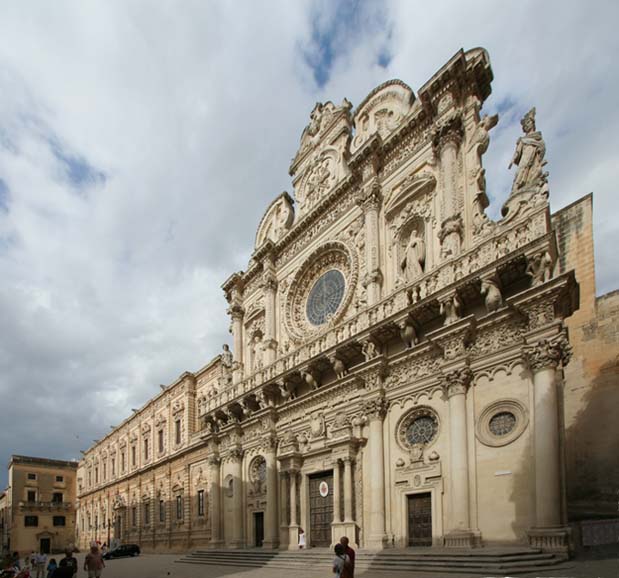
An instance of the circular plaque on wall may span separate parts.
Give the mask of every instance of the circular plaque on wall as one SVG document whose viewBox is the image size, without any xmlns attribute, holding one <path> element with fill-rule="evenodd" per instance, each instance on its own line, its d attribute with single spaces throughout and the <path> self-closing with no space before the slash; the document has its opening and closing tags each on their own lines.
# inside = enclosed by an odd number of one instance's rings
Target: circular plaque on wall
<svg viewBox="0 0 619 578">
<path fill-rule="evenodd" d="M 327 483 L 326 481 L 322 481 L 319 485 L 319 490 L 320 496 L 324 498 L 328 496 L 329 492 L 329 488 Z"/>
</svg>

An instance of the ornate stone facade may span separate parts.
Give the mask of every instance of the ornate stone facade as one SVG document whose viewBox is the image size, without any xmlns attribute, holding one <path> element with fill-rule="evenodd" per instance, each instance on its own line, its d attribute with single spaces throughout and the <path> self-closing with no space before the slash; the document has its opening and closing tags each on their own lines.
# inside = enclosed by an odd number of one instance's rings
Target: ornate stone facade
<svg viewBox="0 0 619 578">
<path fill-rule="evenodd" d="M 572 271 L 555 275 L 557 248 L 549 212 L 543 141 L 534 124 L 534 110 L 526 116 L 514 161 L 518 170 L 502 221 L 492 222 L 483 212 L 488 203 L 482 158 L 498 118 L 479 115 L 493 80 L 488 55 L 483 49 L 459 52 L 416 93 L 399 80 L 377 86 L 355 111 L 349 102 L 316 104 L 290 169 L 295 198 L 285 193 L 275 199 L 261 220 L 248 270 L 235 273 L 222 285 L 229 303 L 234 347 L 194 374 L 187 373 L 86 452 L 80 466 L 80 543 L 115 537 L 155 549 L 182 549 L 194 546 L 296 548 L 299 528 L 305 529 L 308 546 L 328 546 L 344 535 L 363 548 L 417 545 L 476 546 L 493 543 L 531 543 L 559 551 L 567 547 L 561 460 L 560 379 L 570 351 L 564 321 L 578 306 L 578 288 Z M 104 526 L 84 525 L 98 511 Z"/>
</svg>

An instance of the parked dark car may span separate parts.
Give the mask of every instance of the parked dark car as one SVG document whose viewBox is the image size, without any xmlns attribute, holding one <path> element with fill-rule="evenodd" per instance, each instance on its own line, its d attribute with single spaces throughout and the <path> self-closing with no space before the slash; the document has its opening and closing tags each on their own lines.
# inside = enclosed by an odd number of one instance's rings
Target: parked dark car
<svg viewBox="0 0 619 578">
<path fill-rule="evenodd" d="M 103 558 L 108 560 L 114 558 L 124 557 L 131 556 L 138 556 L 140 553 L 140 547 L 135 544 L 123 544 L 112 550 L 104 554 Z"/>
</svg>

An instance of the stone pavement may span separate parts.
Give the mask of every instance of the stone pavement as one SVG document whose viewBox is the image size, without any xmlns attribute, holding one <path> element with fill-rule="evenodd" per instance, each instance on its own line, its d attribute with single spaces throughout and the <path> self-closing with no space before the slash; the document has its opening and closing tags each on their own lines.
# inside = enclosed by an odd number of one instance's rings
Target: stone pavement
<svg viewBox="0 0 619 578">
<path fill-rule="evenodd" d="M 126 558 L 107 561 L 101 578 L 265 578 L 290 578 L 291 571 L 284 569 L 273 569 L 237 568 L 229 566 L 200 566 L 175 563 L 182 556 L 178 554 L 145 554 L 136 558 Z M 590 556 L 569 562 L 569 569 L 551 571 L 535 574 L 517 575 L 526 578 L 537 576 L 547 578 L 619 578 L 619 558 L 613 553 L 608 553 L 598 557 Z M 437 573 L 412 573 L 358 572 L 355 578 L 385 578 L 389 577 L 414 578 L 439 578 L 444 575 Z M 315 578 L 332 576 L 331 569 L 322 567 L 309 567 L 305 570 L 293 570 L 294 578 Z M 484 578 L 479 575 L 463 574 L 448 574 L 448 578 Z M 87 575 L 83 570 L 83 554 L 78 557 L 80 564 L 80 570 L 76 578 L 83 578 Z"/>
</svg>

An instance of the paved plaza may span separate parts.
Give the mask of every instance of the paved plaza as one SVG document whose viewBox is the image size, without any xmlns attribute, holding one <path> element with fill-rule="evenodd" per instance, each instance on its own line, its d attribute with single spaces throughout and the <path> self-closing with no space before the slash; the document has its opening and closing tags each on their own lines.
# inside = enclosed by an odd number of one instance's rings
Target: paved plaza
<svg viewBox="0 0 619 578">
<path fill-rule="evenodd" d="M 296 570 L 267 568 L 244 568 L 229 566 L 219 566 L 180 564 L 176 562 L 182 555 L 176 554 L 145 554 L 137 558 L 127 558 L 107 561 L 102 578 L 215 578 L 219 577 L 234 578 L 288 578 L 292 572 L 295 578 L 315 578 L 332 576 L 331 568 L 308 565 L 307 570 Z M 619 558 L 609 553 L 596 558 L 590 557 L 569 562 L 566 567 L 536 574 L 517 575 L 527 578 L 538 576 L 548 578 L 558 577 L 567 578 L 619 578 Z M 438 572 L 427 573 L 383 572 L 370 571 L 356 572 L 356 578 L 384 578 L 394 576 L 403 578 L 414 577 L 440 578 L 442 574 Z M 450 574 L 449 578 L 481 578 L 478 574 Z M 81 578 L 87 576 L 83 569 L 83 554 L 79 556 L 80 570 L 77 576 Z"/>
</svg>

